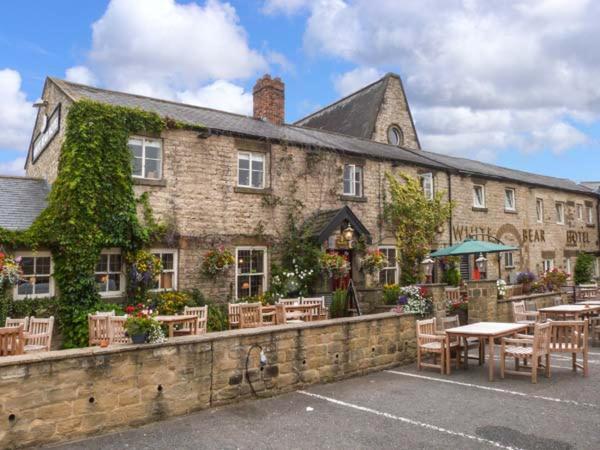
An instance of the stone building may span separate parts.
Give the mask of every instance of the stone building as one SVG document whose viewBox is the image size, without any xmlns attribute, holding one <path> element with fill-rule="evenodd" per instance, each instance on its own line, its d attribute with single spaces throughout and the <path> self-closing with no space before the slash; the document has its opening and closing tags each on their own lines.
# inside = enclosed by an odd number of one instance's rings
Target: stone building
<svg viewBox="0 0 600 450">
<path fill-rule="evenodd" d="M 341 237 L 349 224 L 354 231 L 354 239 L 384 250 L 390 259 L 389 267 L 380 272 L 381 283 L 398 281 L 393 233 L 382 220 L 386 191 L 385 174 L 403 172 L 420 178 L 426 196 L 440 190 L 457 204 L 452 217 L 436 238 L 440 247 L 474 236 L 516 245 L 521 250 L 489 259 L 488 277 L 512 279 L 519 270 L 529 269 L 540 272 L 556 266 L 571 270 L 578 252 L 598 252 L 598 195 L 593 190 L 569 180 L 523 172 L 422 150 L 400 78 L 393 73 L 293 124 L 284 124 L 284 83 L 278 78 L 262 77 L 254 87 L 254 118 L 200 107 L 80 85 L 49 77 L 42 92 L 43 105 L 39 110 L 26 163 L 27 178 L 8 182 L 9 178 L 0 179 L 0 203 L 5 205 L 4 215 L 0 210 L 0 226 L 16 229 L 26 228 L 44 206 L 44 196 L 56 177 L 69 107 L 81 98 L 108 104 L 141 108 L 178 121 L 206 127 L 204 132 L 172 128 L 157 136 L 131 136 L 129 144 L 133 154 L 135 194 L 147 192 L 156 215 L 174 226 L 176 241 L 157 243 L 153 251 L 162 257 L 165 273 L 160 278 L 159 289 L 200 288 L 208 297 L 225 300 L 258 294 L 267 289 L 274 245 L 285 232 L 291 202 L 302 205 L 294 220 L 309 228 L 322 247 L 345 254 L 352 263 L 351 277 L 360 287 L 365 285 L 359 262 L 361 255 Z M 55 292 L 51 276 L 51 255 L 40 249 L 36 254 L 25 252 L 30 278 L 48 280 L 47 286 L 26 283 L 15 289 L 17 297 L 50 295 Z M 96 274 L 102 296 L 122 296 L 125 283 L 119 249 L 105 249 Z M 236 267 L 215 281 L 202 276 L 199 269 L 205 251 L 224 245 L 236 254 Z M 464 258 L 461 268 L 466 279 L 472 275 L 473 258 Z M 19 192 L 32 198 L 29 203 L 5 201 Z M 17 224 L 5 220 L 8 215 L 22 218 Z M 331 290 L 332 286 L 324 282 L 320 289 Z"/>
</svg>

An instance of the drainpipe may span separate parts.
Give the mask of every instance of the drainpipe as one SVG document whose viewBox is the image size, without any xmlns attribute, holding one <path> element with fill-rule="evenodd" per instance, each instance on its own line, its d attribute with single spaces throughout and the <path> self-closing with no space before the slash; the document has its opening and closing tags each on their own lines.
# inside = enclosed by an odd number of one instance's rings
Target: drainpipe
<svg viewBox="0 0 600 450">
<path fill-rule="evenodd" d="M 452 200 L 452 194 L 451 177 L 451 173 L 448 171 L 446 171 L 448 182 L 448 201 L 451 202 Z M 452 224 L 453 224 L 452 219 L 452 217 L 453 213 L 452 212 L 448 220 L 449 232 L 449 245 L 453 245 Z"/>
</svg>

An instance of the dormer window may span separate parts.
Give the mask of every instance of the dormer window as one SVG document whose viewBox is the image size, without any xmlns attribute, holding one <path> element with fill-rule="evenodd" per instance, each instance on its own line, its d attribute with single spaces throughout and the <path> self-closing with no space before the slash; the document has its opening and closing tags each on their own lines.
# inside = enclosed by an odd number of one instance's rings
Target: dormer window
<svg viewBox="0 0 600 450">
<path fill-rule="evenodd" d="M 391 126 L 388 130 L 388 143 L 392 145 L 399 146 L 403 145 L 404 141 L 404 136 L 400 128 L 394 125 L 395 126 Z"/>
</svg>

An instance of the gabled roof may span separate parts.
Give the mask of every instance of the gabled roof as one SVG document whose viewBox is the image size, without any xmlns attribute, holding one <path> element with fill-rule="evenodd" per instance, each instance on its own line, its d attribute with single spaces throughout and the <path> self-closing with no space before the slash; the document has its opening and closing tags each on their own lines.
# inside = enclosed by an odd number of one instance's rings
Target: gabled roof
<svg viewBox="0 0 600 450">
<path fill-rule="evenodd" d="M 580 183 L 580 184 L 598 193 L 600 193 L 600 181 L 584 181 Z"/>
<path fill-rule="evenodd" d="M 310 115 L 295 122 L 295 125 L 312 128 L 332 131 L 361 138 L 368 139 L 372 137 L 375 128 L 376 122 L 389 80 L 392 75 L 389 74 L 379 80 L 361 89 Z"/>
<path fill-rule="evenodd" d="M 46 181 L 41 179 L 21 177 L 5 176 L 0 175 L 0 227 L 12 230 L 22 230 L 28 228 L 47 205 L 47 198 L 49 191 L 49 187 Z"/>
<path fill-rule="evenodd" d="M 277 125 L 250 117 L 202 107 L 82 85 L 54 78 L 48 78 L 72 100 L 88 99 L 103 103 L 122 106 L 135 107 L 189 124 L 203 125 L 217 133 L 226 133 L 304 146 L 309 148 L 337 150 L 348 154 L 412 164 L 429 168 L 459 172 L 493 178 L 511 180 L 528 184 L 589 194 L 594 194 L 593 190 L 566 179 L 544 176 L 496 166 L 472 160 L 419 150 L 413 150 L 334 132 L 293 125 Z"/>
<path fill-rule="evenodd" d="M 372 243 L 371 233 L 367 229 L 347 205 L 340 209 L 321 211 L 309 218 L 304 224 L 304 228 L 309 235 L 315 238 L 317 242 L 324 242 L 336 231 L 338 231 L 343 222 L 348 222 L 359 236 L 363 236 L 368 244 Z"/>
</svg>

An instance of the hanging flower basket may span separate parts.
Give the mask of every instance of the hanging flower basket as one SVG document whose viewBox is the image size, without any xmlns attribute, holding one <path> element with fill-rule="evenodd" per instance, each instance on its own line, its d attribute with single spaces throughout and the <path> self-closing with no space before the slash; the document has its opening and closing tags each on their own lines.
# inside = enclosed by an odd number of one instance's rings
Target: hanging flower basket
<svg viewBox="0 0 600 450">
<path fill-rule="evenodd" d="M 204 255 L 201 267 L 202 273 L 207 276 L 213 278 L 229 269 L 235 262 L 234 255 L 227 249 L 221 247 L 219 248 L 210 250 Z"/>
<path fill-rule="evenodd" d="M 329 278 L 338 277 L 342 277 L 348 274 L 350 267 L 349 263 L 345 257 L 341 255 L 333 253 L 329 253 L 323 252 L 320 257 L 320 261 L 321 267 L 324 272 L 328 274 Z"/>
<path fill-rule="evenodd" d="M 141 286 L 147 289 L 153 283 L 162 270 L 162 265 L 159 258 L 148 251 L 140 250 L 133 255 L 130 259 L 130 275 L 132 286 Z"/>
<path fill-rule="evenodd" d="M 20 265 L 21 261 L 21 257 L 13 258 L 1 252 L 0 253 L 0 288 L 5 287 L 11 287 L 17 284 L 21 278 L 22 270 Z"/>
<path fill-rule="evenodd" d="M 380 250 L 376 249 L 375 250 L 369 249 L 366 254 L 361 261 L 361 267 L 367 274 L 373 275 L 377 273 L 388 264 L 387 258 L 385 256 Z"/>
</svg>

